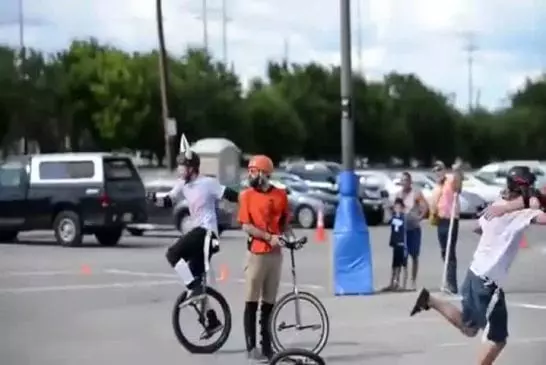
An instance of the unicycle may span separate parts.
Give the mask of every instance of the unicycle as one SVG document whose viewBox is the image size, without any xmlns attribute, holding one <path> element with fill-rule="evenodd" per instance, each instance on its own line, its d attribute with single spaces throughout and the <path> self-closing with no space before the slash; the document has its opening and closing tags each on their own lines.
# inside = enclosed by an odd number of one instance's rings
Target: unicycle
<svg viewBox="0 0 546 365">
<path fill-rule="evenodd" d="M 178 296 L 175 302 L 172 313 L 172 324 L 176 337 L 181 345 L 192 354 L 210 354 L 219 350 L 226 342 L 229 337 L 232 326 L 232 317 L 229 305 L 222 294 L 210 286 L 208 286 L 207 279 L 209 268 L 209 251 L 211 244 L 205 244 L 205 272 L 200 279 L 203 287 L 203 294 L 194 299 L 190 302 L 185 302 L 189 292 L 185 291 Z M 196 342 L 189 339 L 184 330 L 188 329 L 191 325 L 196 326 L 201 331 L 201 335 Z M 182 310 L 193 312 L 195 323 L 181 323 L 180 317 Z M 220 322 L 220 326 L 215 327 L 215 331 L 207 331 L 213 318 L 211 311 L 215 313 L 216 320 Z M 211 306 L 214 302 L 218 303 L 223 317 L 218 317 L 219 313 Z M 210 343 L 203 343 L 215 337 L 218 336 Z M 210 240 L 210 235 L 205 239 Z"/>
<path fill-rule="evenodd" d="M 282 296 L 275 304 L 272 311 L 269 326 L 273 346 L 276 352 L 281 352 L 292 346 L 286 346 L 282 343 L 281 338 L 285 334 L 287 330 L 295 330 L 298 334 L 304 331 L 319 333 L 319 339 L 313 343 L 309 347 L 297 346 L 302 349 L 318 355 L 323 349 L 327 343 L 329 336 L 330 327 L 328 314 L 324 306 L 316 296 L 308 292 L 300 291 L 297 285 L 295 258 L 294 252 L 302 248 L 307 242 L 307 237 L 303 237 L 292 241 L 282 236 L 281 241 L 282 246 L 290 251 L 292 282 L 292 291 Z M 310 305 L 318 316 L 318 320 L 311 322 L 306 318 L 306 324 L 302 316 L 302 310 L 301 308 L 304 303 Z M 279 315 L 282 310 L 288 308 L 293 311 L 292 321 L 288 323 L 279 319 Z"/>
<path fill-rule="evenodd" d="M 325 360 L 317 354 L 307 350 L 301 349 L 288 349 L 278 353 L 274 355 L 269 364 L 272 365 L 290 364 L 295 365 L 326 365 Z"/>
</svg>

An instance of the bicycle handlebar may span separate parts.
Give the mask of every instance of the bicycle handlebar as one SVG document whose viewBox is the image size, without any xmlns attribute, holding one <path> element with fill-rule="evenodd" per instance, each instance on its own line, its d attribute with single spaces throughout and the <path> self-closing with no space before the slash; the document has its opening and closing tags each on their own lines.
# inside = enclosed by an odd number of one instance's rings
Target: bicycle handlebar
<svg viewBox="0 0 546 365">
<path fill-rule="evenodd" d="M 306 244 L 308 240 L 306 236 L 304 236 L 298 239 L 294 238 L 290 238 L 283 236 L 280 237 L 281 244 L 282 246 L 287 248 L 291 250 L 296 250 L 300 249 Z"/>
</svg>

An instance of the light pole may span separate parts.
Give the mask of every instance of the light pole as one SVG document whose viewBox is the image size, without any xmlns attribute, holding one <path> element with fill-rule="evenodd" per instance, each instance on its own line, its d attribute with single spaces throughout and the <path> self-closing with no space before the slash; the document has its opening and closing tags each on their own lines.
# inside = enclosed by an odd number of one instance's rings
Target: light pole
<svg viewBox="0 0 546 365">
<path fill-rule="evenodd" d="M 162 112 L 162 127 L 164 131 L 165 145 L 165 157 L 167 161 L 167 165 L 170 170 L 174 169 L 173 160 L 171 154 L 171 141 L 169 123 L 173 122 L 169 119 L 168 96 L 167 92 L 168 88 L 168 62 L 165 43 L 163 25 L 162 0 L 156 0 L 156 17 L 159 45 L 159 63 L 160 89 Z"/>
<path fill-rule="evenodd" d="M 359 200 L 360 183 L 354 172 L 354 137 L 352 90 L 351 43 L 350 0 L 340 0 L 341 40 L 341 103 L 342 171 L 338 177 L 339 199 L 334 228 L 333 275 L 334 291 L 335 295 L 364 295 L 373 293 L 373 271 L 368 228 L 362 210 L 362 206 Z"/>
</svg>

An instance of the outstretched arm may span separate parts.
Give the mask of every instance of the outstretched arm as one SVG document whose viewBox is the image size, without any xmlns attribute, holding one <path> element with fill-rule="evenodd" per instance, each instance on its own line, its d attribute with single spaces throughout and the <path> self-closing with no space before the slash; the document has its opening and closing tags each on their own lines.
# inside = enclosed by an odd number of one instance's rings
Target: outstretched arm
<svg viewBox="0 0 546 365">
<path fill-rule="evenodd" d="M 239 193 L 233 189 L 232 189 L 228 187 L 224 187 L 223 193 L 221 197 L 221 198 L 230 202 L 237 203 L 239 199 Z"/>
</svg>

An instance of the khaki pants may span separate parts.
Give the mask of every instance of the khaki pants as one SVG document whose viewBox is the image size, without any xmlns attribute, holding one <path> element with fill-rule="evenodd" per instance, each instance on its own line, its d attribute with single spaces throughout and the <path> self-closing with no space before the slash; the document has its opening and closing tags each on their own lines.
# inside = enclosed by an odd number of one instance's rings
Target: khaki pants
<svg viewBox="0 0 546 365">
<path fill-rule="evenodd" d="M 248 252 L 245 269 L 246 295 L 245 301 L 249 302 L 258 302 L 261 298 L 263 302 L 274 304 L 276 299 L 281 278 L 282 264 L 282 253 L 255 254 Z"/>
</svg>

